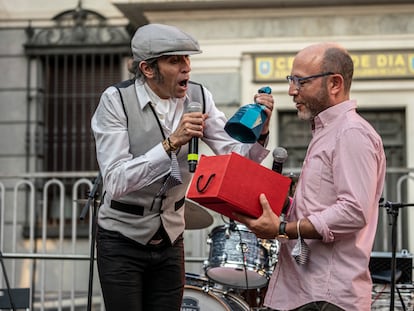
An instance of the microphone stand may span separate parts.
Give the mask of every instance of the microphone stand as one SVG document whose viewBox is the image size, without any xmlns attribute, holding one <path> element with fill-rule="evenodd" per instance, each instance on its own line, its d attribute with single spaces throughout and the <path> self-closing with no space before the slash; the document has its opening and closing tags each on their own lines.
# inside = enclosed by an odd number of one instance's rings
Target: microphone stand
<svg viewBox="0 0 414 311">
<path fill-rule="evenodd" d="M 93 187 L 88 196 L 88 199 L 80 215 L 80 220 L 84 220 L 87 213 L 90 207 L 91 202 L 93 202 L 92 217 L 91 239 L 90 248 L 89 282 L 88 285 L 88 296 L 87 311 L 91 311 L 92 305 L 92 298 L 93 280 L 94 262 L 95 252 L 96 230 L 96 218 L 98 202 L 97 203 L 98 189 L 100 184 L 102 180 L 102 176 L 100 171 L 98 175 L 95 179 Z"/>
<path fill-rule="evenodd" d="M 391 288 L 390 307 L 390 311 L 394 311 L 395 292 L 396 282 L 396 257 L 397 235 L 397 221 L 399 213 L 399 208 L 410 206 L 414 206 L 414 204 L 395 203 L 388 201 L 384 203 L 380 203 L 380 207 L 385 207 L 388 213 L 391 217 L 392 234 L 391 239 L 392 252 L 391 265 Z M 401 302 L 404 308 L 404 303 L 400 295 Z"/>
</svg>

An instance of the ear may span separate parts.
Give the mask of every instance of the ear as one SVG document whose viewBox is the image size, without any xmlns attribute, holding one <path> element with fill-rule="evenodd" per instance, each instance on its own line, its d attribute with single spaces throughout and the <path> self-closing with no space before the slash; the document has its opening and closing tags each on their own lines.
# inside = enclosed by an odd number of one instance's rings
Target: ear
<svg viewBox="0 0 414 311">
<path fill-rule="evenodd" d="M 139 68 L 146 78 L 153 78 L 154 72 L 153 68 L 150 67 L 146 61 L 141 61 L 139 64 Z"/>
<path fill-rule="evenodd" d="M 331 94 L 336 95 L 341 92 L 343 92 L 344 84 L 344 80 L 341 74 L 336 74 L 329 77 L 330 79 L 329 85 Z"/>
</svg>

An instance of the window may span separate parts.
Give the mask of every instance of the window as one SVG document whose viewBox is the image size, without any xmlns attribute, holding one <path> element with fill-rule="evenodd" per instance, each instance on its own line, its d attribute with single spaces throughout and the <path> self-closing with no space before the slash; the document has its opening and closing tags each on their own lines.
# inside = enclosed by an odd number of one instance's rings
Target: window
<svg viewBox="0 0 414 311">
<path fill-rule="evenodd" d="M 84 174 L 98 171 L 94 139 L 91 130 L 91 119 L 104 89 L 124 79 L 126 75 L 126 58 L 130 56 L 130 34 L 127 25 L 107 25 L 105 17 L 94 11 L 81 9 L 80 2 L 77 9 L 65 11 L 53 17 L 55 27 L 43 28 L 26 28 L 28 37 L 25 49 L 29 62 L 27 79 L 29 92 L 28 101 L 27 171 L 41 173 L 42 177 L 36 178 L 36 195 L 34 204 L 36 211 L 36 235 L 47 225 L 48 239 L 62 223 L 74 223 L 74 197 L 87 199 L 89 187 L 86 182 L 77 187 L 77 182 Z M 51 177 L 60 175 L 56 183 L 51 183 Z M 70 226 L 65 226 L 65 234 L 70 230 Z M 78 210 L 85 204 L 79 204 Z M 86 220 L 83 224 L 88 227 Z M 62 220 L 62 209 L 64 214 Z"/>
<path fill-rule="evenodd" d="M 45 85 L 44 90 L 43 112 L 44 131 L 42 149 L 39 153 L 43 159 L 42 167 L 44 171 L 89 171 L 98 170 L 95 154 L 95 147 L 90 125 L 91 118 L 99 101 L 100 96 L 104 89 L 112 84 L 121 81 L 121 73 L 122 55 L 117 54 L 89 55 L 54 55 L 44 57 L 42 61 Z"/>
</svg>

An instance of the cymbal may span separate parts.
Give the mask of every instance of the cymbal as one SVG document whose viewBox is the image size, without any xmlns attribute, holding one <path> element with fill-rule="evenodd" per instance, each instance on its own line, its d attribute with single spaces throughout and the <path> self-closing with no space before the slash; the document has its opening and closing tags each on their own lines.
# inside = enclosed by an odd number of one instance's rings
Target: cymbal
<svg viewBox="0 0 414 311">
<path fill-rule="evenodd" d="M 189 199 L 185 199 L 185 214 L 184 212 L 185 220 L 185 229 L 189 230 L 196 229 L 201 229 L 205 228 L 209 226 L 213 223 L 213 218 L 209 212 L 203 207 L 195 201 Z"/>
</svg>

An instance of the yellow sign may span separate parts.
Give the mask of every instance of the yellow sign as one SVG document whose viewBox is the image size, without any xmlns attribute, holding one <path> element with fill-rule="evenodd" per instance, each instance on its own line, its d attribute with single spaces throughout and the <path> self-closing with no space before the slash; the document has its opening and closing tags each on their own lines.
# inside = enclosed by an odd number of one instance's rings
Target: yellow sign
<svg viewBox="0 0 414 311">
<path fill-rule="evenodd" d="M 354 63 L 354 79 L 384 79 L 407 78 L 414 78 L 414 52 L 400 52 L 386 51 L 384 52 L 356 52 L 350 53 Z M 257 55 L 254 58 L 254 77 L 256 82 L 286 81 L 286 76 L 290 74 L 295 54 L 279 54 L 277 55 L 267 55 L 263 56 Z"/>
</svg>

